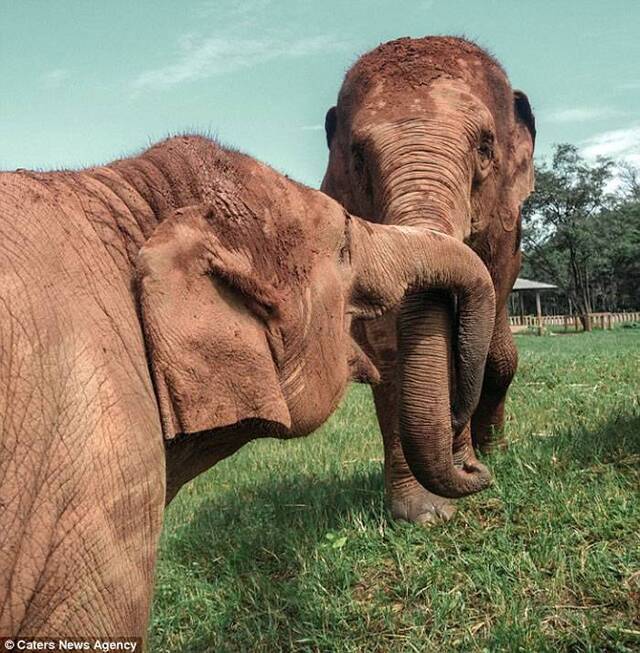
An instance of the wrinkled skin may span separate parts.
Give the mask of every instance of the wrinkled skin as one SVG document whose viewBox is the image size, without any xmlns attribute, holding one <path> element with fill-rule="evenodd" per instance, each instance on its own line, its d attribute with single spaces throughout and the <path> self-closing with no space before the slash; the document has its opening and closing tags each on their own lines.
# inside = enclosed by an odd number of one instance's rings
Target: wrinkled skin
<svg viewBox="0 0 640 653">
<path fill-rule="evenodd" d="M 450 292 L 433 292 L 377 321 L 355 325 L 355 335 L 382 373 L 382 382 L 373 392 L 384 443 L 387 497 L 394 517 L 422 523 L 451 517 L 455 508 L 445 497 L 453 498 L 486 488 L 487 473 L 476 474 L 475 483 L 455 472 L 456 467 L 479 470 L 470 441 L 483 451 L 490 451 L 503 424 L 505 395 L 517 367 L 517 354 L 508 324 L 506 302 L 520 267 L 520 207 L 533 188 L 533 153 L 536 125 L 526 95 L 512 90 L 505 74 L 497 62 L 474 44 L 458 38 L 431 37 L 391 41 L 362 56 L 346 75 L 336 106 L 327 111 L 326 132 L 330 155 L 322 190 L 342 203 L 349 210 L 380 224 L 410 225 L 447 234 L 473 248 L 488 268 L 494 285 L 496 303 L 495 324 L 484 375 L 473 377 L 465 368 L 459 345 L 464 329 Z M 422 358 L 407 365 L 406 353 L 408 347 L 420 348 Z M 414 465 L 416 447 L 419 460 L 428 460 L 427 470 Z"/>
<path fill-rule="evenodd" d="M 163 142 L 137 157 L 78 172 L 17 172 L 0 174 L 0 574 L 0 634 L 18 636 L 143 637 L 146 629 L 157 545 L 165 505 L 182 485 L 253 438 L 302 436 L 311 432 L 333 412 L 349 380 L 376 382 L 379 373 L 351 338 L 351 319 L 378 317 L 408 296 L 420 297 L 430 288 L 474 288 L 460 299 L 460 312 L 473 326 L 462 346 L 474 350 L 467 364 L 481 368 L 488 347 L 493 320 L 491 280 L 478 257 L 454 239 L 424 230 L 373 225 L 351 216 L 333 199 L 300 185 L 248 157 L 199 137 L 179 137 Z"/>
</svg>

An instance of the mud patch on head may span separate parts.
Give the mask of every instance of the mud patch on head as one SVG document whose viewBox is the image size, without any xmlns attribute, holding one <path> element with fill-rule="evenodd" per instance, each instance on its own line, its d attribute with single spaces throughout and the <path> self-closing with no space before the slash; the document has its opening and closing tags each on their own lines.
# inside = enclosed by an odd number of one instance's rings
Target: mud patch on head
<svg viewBox="0 0 640 653">
<path fill-rule="evenodd" d="M 241 169 L 232 179 L 226 178 L 224 185 L 218 185 L 211 194 L 211 209 L 207 218 L 220 242 L 229 250 L 244 250 L 252 262 L 254 274 L 283 292 L 304 285 L 308 282 L 312 260 L 312 249 L 308 235 L 296 217 L 304 212 L 297 204 L 297 194 L 287 187 L 291 182 L 273 173 L 264 178 L 264 170 L 256 177 Z"/>
<path fill-rule="evenodd" d="M 428 37 L 416 39 L 405 37 L 382 44 L 362 56 L 348 72 L 345 79 L 346 83 L 368 86 L 381 78 L 389 80 L 398 79 L 399 83 L 407 83 L 418 86 L 428 84 L 435 79 L 444 76 L 456 78 L 461 77 L 478 61 L 482 66 L 494 68 L 504 75 L 502 68 L 499 63 L 484 50 L 471 41 L 454 37 Z"/>
</svg>

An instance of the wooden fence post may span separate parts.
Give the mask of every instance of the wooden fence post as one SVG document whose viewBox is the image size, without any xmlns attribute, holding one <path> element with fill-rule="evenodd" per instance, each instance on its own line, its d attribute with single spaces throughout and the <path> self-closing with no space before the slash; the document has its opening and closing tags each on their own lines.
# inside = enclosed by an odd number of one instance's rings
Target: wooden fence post
<svg viewBox="0 0 640 653">
<path fill-rule="evenodd" d="M 536 308 L 537 312 L 538 330 L 538 336 L 542 335 L 543 330 L 542 315 L 540 295 L 540 291 L 536 291 Z"/>
</svg>

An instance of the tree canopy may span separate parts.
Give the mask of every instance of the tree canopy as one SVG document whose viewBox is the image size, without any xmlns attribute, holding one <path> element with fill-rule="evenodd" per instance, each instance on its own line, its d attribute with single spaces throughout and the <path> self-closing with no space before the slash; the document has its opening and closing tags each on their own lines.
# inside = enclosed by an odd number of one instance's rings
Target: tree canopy
<svg viewBox="0 0 640 653">
<path fill-rule="evenodd" d="M 588 329 L 588 314 L 595 311 L 615 311 L 640 308 L 640 171 L 628 165 L 616 165 L 611 159 L 599 158 L 594 162 L 585 160 L 573 144 L 556 145 L 552 160 L 536 164 L 536 189 L 523 208 L 523 245 L 524 261 L 522 275 L 556 284 L 564 295 L 563 311 L 576 310 Z"/>
</svg>

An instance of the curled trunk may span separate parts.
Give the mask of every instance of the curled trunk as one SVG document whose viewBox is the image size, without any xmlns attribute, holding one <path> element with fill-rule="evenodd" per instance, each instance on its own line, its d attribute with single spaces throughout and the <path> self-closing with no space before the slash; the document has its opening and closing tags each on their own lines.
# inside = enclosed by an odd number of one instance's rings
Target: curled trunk
<svg viewBox="0 0 640 653">
<path fill-rule="evenodd" d="M 483 490 L 490 482 L 489 471 L 471 456 L 458 467 L 454 464 L 453 454 L 456 435 L 468 421 L 480 395 L 485 363 L 495 315 L 495 303 L 493 287 L 488 271 L 474 252 L 455 238 L 423 227 L 399 227 L 383 228 L 356 220 L 353 254 L 356 269 L 370 271 L 366 277 L 358 277 L 354 290 L 356 303 L 359 295 L 383 308 L 403 302 L 398 327 L 401 397 L 400 437 L 407 462 L 416 478 L 425 488 L 442 496 L 457 497 Z M 457 338 L 452 349 L 452 294 L 457 300 Z M 449 383 L 451 370 L 453 374 L 455 421 L 452 417 Z M 383 267 L 382 261 L 397 261 L 394 270 Z"/>
</svg>

